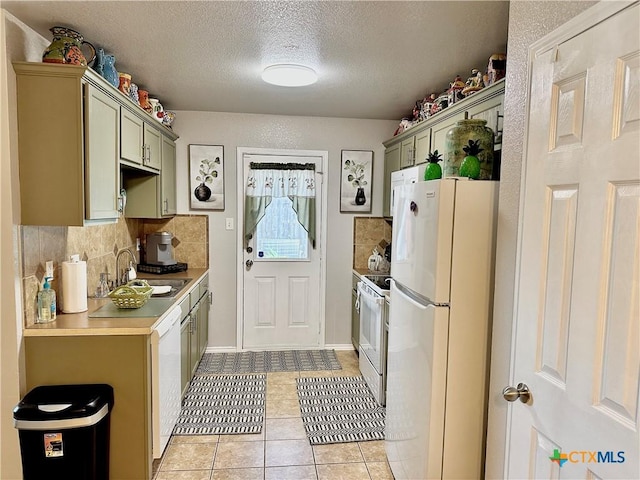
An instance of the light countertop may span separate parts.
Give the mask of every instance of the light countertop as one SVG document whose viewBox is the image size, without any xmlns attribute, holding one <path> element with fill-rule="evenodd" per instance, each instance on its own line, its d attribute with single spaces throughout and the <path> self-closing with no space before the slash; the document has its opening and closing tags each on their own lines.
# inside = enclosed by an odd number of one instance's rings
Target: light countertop
<svg viewBox="0 0 640 480">
<path fill-rule="evenodd" d="M 167 305 L 167 310 L 159 317 L 132 317 L 128 318 L 88 317 L 91 313 L 112 300 L 108 298 L 88 298 L 88 310 L 84 312 L 71 314 L 59 313 L 53 322 L 30 325 L 24 329 L 24 337 L 43 336 L 85 336 L 108 335 L 147 335 L 151 334 L 155 326 L 163 319 L 173 306 L 177 305 L 188 296 L 193 287 L 201 280 L 209 269 L 189 269 L 188 271 L 169 274 L 155 275 L 144 273 L 138 273 L 138 278 L 144 279 L 159 278 L 165 279 L 178 278 L 191 278 L 191 280 L 170 302 L 163 298 Z"/>
</svg>

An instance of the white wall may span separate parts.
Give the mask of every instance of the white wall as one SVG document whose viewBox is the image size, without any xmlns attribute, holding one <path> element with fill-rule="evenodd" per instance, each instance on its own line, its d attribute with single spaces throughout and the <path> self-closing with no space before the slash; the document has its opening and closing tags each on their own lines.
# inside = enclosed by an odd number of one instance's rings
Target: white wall
<svg viewBox="0 0 640 480">
<path fill-rule="evenodd" d="M 209 337 L 209 347 L 236 347 L 236 278 L 237 258 L 236 231 L 225 231 L 225 218 L 233 218 L 237 229 L 236 170 L 236 147 L 249 147 L 312 150 L 325 150 L 329 152 L 329 164 L 325 179 L 328 183 L 327 268 L 326 312 L 325 344 L 330 345 L 350 344 L 351 286 L 351 275 L 353 235 L 353 214 L 339 213 L 341 149 L 374 150 L 373 195 L 372 216 L 382 216 L 384 140 L 391 138 L 398 121 L 362 120 L 352 119 L 178 111 L 173 130 L 181 137 L 177 143 L 177 157 L 178 213 L 189 213 L 188 168 L 188 144 L 224 145 L 225 212 L 190 211 L 197 214 L 208 213 L 209 219 L 211 286 L 214 296 Z"/>
<path fill-rule="evenodd" d="M 527 86 L 528 48 L 531 44 L 597 2 L 577 1 L 573 2 L 525 1 L 512 1 L 510 5 L 507 68 L 505 94 L 503 143 L 501 173 L 494 305 L 491 380 L 489 395 L 489 418 L 486 479 L 504 479 L 504 451 L 507 423 L 507 403 L 502 397 L 502 389 L 509 384 L 512 327 L 516 253 L 523 147 L 525 128 L 525 110 L 528 92 Z"/>
<path fill-rule="evenodd" d="M 10 480 L 22 478 L 17 429 L 13 428 L 12 409 L 24 393 L 24 360 L 22 350 L 22 320 L 21 281 L 18 226 L 19 212 L 19 189 L 11 187 L 18 184 L 15 78 L 11 62 L 20 60 L 39 61 L 48 42 L 5 11 L 0 9 L 0 380 L 0 478 Z"/>
</svg>

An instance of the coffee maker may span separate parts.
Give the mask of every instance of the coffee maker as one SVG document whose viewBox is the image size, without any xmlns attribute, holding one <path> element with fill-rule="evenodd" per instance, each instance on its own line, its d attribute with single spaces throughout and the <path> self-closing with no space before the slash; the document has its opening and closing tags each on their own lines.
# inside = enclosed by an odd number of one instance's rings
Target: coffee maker
<svg viewBox="0 0 640 480">
<path fill-rule="evenodd" d="M 146 236 L 146 263 L 150 265 L 174 265 L 177 263 L 173 256 L 172 240 L 173 236 L 170 232 L 157 232 Z"/>
</svg>

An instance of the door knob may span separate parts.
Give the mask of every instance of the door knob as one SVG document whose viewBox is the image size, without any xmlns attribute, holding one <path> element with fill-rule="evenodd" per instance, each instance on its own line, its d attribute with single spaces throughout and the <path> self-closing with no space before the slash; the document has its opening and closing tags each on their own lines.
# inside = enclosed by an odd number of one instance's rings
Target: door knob
<svg viewBox="0 0 640 480">
<path fill-rule="evenodd" d="M 509 386 L 505 387 L 502 392 L 504 399 L 510 402 L 513 402 L 518 399 L 523 403 L 527 403 L 531 397 L 531 393 L 527 385 L 523 383 L 518 383 L 517 387 Z"/>
<path fill-rule="evenodd" d="M 253 266 L 253 261 L 250 259 L 246 261 L 245 264 L 247 268 L 251 268 L 252 264 Z"/>
</svg>

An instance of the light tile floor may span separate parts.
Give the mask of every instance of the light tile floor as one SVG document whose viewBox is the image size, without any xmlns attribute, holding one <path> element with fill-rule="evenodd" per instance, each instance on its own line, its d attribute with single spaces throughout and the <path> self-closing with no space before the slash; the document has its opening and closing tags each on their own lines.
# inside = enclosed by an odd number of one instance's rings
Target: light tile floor
<svg viewBox="0 0 640 480">
<path fill-rule="evenodd" d="M 358 359 L 354 351 L 336 351 L 343 369 L 332 371 L 275 372 L 267 374 L 266 407 L 266 416 L 262 434 L 234 435 L 173 436 L 161 459 L 154 463 L 154 480 L 160 480 L 394 480 L 385 455 L 384 441 L 378 441 L 311 446 L 306 436 L 302 422 L 296 389 L 296 378 L 300 376 L 359 376 Z"/>
</svg>

